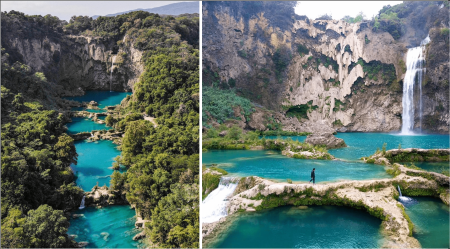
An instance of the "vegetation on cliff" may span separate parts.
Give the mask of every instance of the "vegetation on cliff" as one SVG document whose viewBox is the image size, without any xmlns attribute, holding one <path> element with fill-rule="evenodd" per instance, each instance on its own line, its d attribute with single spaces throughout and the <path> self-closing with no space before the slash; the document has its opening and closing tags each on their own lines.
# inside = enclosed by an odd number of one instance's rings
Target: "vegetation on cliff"
<svg viewBox="0 0 450 249">
<path fill-rule="evenodd" d="M 45 102 L 35 92 L 44 93 L 47 86 L 45 77 L 40 72 L 32 72 L 29 67 L 18 62 L 11 64 L 3 55 L 6 51 L 2 50 L 2 72 L 1 101 L 2 105 L 1 146 L 2 161 L 1 170 L 2 178 L 1 187 L 2 195 L 1 202 L 2 234 L 1 247 L 73 247 L 74 243 L 68 236 L 66 232 L 69 225 L 62 212 L 78 206 L 84 192 L 78 187 L 74 186 L 74 175 L 69 165 L 76 162 L 77 156 L 72 138 L 65 133 L 63 117 L 58 112 L 46 109 L 41 102 Z M 13 84 L 17 84 L 28 87 L 15 88 L 23 91 L 14 91 L 5 87 Z M 37 230 L 38 225 L 43 227 Z M 45 223 L 41 217 L 45 217 Z"/>
<path fill-rule="evenodd" d="M 198 101 L 199 83 L 199 75 L 198 28 L 198 17 L 187 16 L 175 17 L 169 16 L 163 17 L 145 12 L 134 12 L 124 15 L 103 19 L 102 22 L 115 24 L 113 29 L 104 30 L 106 24 L 94 27 L 93 33 L 107 32 L 111 35 L 118 34 L 127 36 L 126 42 L 133 42 L 139 48 L 145 51 L 143 59 L 145 67 L 139 81 L 134 85 L 134 95 L 127 100 L 125 107 L 121 109 L 121 115 L 109 120 L 117 131 L 125 131 L 122 143 L 122 155 L 118 162 L 128 168 L 128 172 L 121 174 L 116 172 L 112 175 L 111 189 L 125 191 L 128 202 L 136 206 L 137 212 L 145 219 L 152 220 L 147 232 L 152 243 L 162 247 L 198 247 L 199 208 L 198 204 L 199 168 L 199 105 Z M 156 119 L 157 127 L 150 122 L 141 118 L 143 113 Z M 119 46 L 126 46 L 125 43 L 118 42 Z"/>
</svg>

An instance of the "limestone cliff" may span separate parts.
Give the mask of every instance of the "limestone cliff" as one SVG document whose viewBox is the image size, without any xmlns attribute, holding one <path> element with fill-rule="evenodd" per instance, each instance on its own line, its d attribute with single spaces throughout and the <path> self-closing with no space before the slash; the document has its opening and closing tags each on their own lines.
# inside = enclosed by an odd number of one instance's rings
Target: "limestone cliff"
<svg viewBox="0 0 450 249">
<path fill-rule="evenodd" d="M 374 21 L 365 21 L 358 23 L 350 23 L 340 20 L 311 20 L 304 16 L 299 16 L 294 13 L 294 3 L 258 2 L 248 3 L 220 2 L 204 2 L 203 10 L 203 84 L 215 85 L 224 88 L 235 88 L 239 94 L 251 100 L 256 106 L 260 106 L 253 115 L 261 120 L 273 119 L 283 125 L 283 130 L 311 132 L 337 130 L 343 131 L 384 132 L 400 130 L 402 122 L 402 89 L 407 49 L 417 45 L 429 32 L 432 41 L 427 48 L 427 81 L 432 84 L 423 84 L 424 112 L 423 129 L 434 132 L 448 132 L 449 118 L 448 102 L 448 40 L 437 34 L 448 26 L 448 6 L 439 7 L 439 3 L 428 3 L 426 11 L 420 12 L 420 6 L 408 3 L 402 7 L 409 11 L 406 15 L 408 21 L 402 27 L 405 31 L 399 35 L 388 26 L 385 31 L 374 27 Z M 251 116 L 246 128 L 264 130 L 268 128 L 261 121 L 257 126 Z M 430 52 L 439 49 L 447 52 L 442 54 L 447 56 L 430 58 Z M 423 24 L 416 24 L 416 15 L 427 21 Z"/>
<path fill-rule="evenodd" d="M 123 91 L 131 91 L 134 84 L 138 79 L 143 70 L 142 51 L 135 48 L 133 40 L 126 37 L 120 37 L 120 42 L 114 38 L 108 38 L 84 35 L 72 35 L 60 29 L 52 29 L 36 21 L 2 13 L 1 45 L 9 54 L 12 63 L 19 61 L 31 67 L 33 71 L 43 72 L 48 80 L 61 86 L 55 89 L 59 95 L 83 94 L 81 90 L 108 90 Z"/>
</svg>

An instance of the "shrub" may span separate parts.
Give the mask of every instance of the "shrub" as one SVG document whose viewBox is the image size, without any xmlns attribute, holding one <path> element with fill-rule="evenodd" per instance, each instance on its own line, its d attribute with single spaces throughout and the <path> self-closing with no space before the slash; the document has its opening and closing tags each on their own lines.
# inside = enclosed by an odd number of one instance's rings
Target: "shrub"
<svg viewBox="0 0 450 249">
<path fill-rule="evenodd" d="M 207 113 L 211 114 L 211 118 L 215 119 L 219 123 L 223 123 L 226 119 L 234 118 L 234 107 L 240 107 L 243 111 L 247 119 L 254 110 L 253 106 L 249 100 L 245 98 L 238 96 L 233 89 L 224 90 L 214 87 L 203 86 L 202 90 L 203 90 L 202 94 L 203 98 L 202 102 L 203 106 L 202 118 L 203 124 L 207 124 L 209 119 Z"/>
</svg>

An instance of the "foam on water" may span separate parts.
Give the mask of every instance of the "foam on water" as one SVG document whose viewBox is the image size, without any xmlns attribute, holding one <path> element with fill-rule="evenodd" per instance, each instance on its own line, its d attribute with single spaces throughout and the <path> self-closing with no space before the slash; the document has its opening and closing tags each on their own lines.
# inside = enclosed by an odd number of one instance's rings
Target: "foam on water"
<svg viewBox="0 0 450 249">
<path fill-rule="evenodd" d="M 228 202 L 227 198 L 231 196 L 237 186 L 237 179 L 234 179 L 226 177 L 222 177 L 218 187 L 209 194 L 203 201 L 201 205 L 201 221 L 204 222 L 209 223 L 217 221 L 221 218 L 227 216 L 226 206 Z"/>
</svg>

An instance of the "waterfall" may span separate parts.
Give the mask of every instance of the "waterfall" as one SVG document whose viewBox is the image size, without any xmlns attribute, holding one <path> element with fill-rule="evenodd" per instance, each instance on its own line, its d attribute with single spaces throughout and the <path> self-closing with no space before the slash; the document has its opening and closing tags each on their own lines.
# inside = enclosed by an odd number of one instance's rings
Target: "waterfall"
<svg viewBox="0 0 450 249">
<path fill-rule="evenodd" d="M 110 92 L 112 92 L 112 79 L 113 65 L 116 58 L 116 57 L 115 55 L 112 59 L 111 69 L 110 76 Z"/>
<path fill-rule="evenodd" d="M 85 196 L 83 196 L 79 209 L 84 209 L 85 207 Z"/>
<path fill-rule="evenodd" d="M 420 122 L 419 126 L 421 132 L 422 126 L 422 111 L 423 107 L 422 100 L 422 84 L 423 74 L 426 70 L 423 68 L 424 60 L 425 62 L 424 55 L 425 45 L 429 43 L 430 39 L 429 34 L 421 43 L 419 47 L 412 48 L 408 49 L 406 61 L 406 65 L 407 69 L 404 80 L 403 87 L 403 94 L 402 103 L 403 107 L 402 118 L 402 127 L 401 134 L 408 135 L 413 134 L 414 124 L 414 85 L 418 83 L 419 91 L 419 116 Z M 416 80 L 416 74 L 417 76 L 417 83 Z"/>
<path fill-rule="evenodd" d="M 237 178 L 222 177 L 219 184 L 218 188 L 211 192 L 203 201 L 201 205 L 201 216 L 202 222 L 208 223 L 217 221 L 221 218 L 227 216 L 227 212 L 226 207 L 228 202 L 228 198 L 235 190 L 237 186 Z"/>
<path fill-rule="evenodd" d="M 407 202 L 412 200 L 412 199 L 408 197 L 402 196 L 401 190 L 398 184 L 399 198 L 399 200 L 402 201 Z"/>
</svg>

